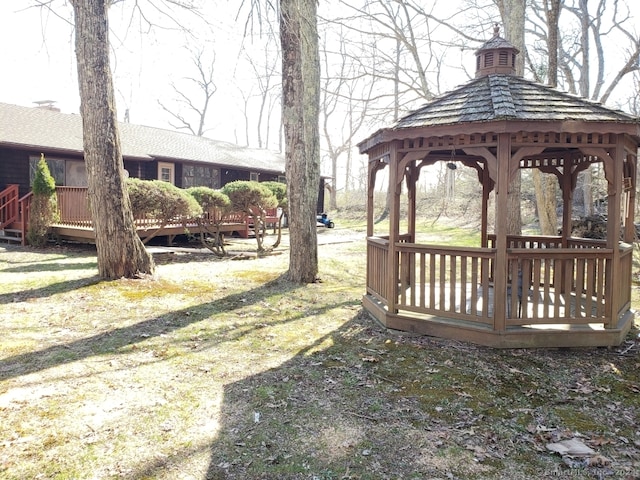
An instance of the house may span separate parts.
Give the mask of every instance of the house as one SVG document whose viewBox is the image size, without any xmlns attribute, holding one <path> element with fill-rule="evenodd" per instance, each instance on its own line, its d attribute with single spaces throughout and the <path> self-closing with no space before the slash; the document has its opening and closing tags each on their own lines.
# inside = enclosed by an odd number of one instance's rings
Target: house
<svg viewBox="0 0 640 480">
<path fill-rule="evenodd" d="M 83 154 L 82 117 L 77 114 L 64 114 L 46 103 L 32 108 L 0 103 L 0 231 L 11 225 L 10 219 L 19 209 L 16 199 L 28 195 L 38 159 L 44 154 L 60 192 L 66 195 L 65 208 L 73 203 L 75 221 L 79 221 L 85 229 L 90 222 L 84 193 L 78 190 L 87 187 L 87 174 Z M 146 180 L 163 180 L 182 188 L 202 186 L 218 189 L 232 181 L 241 180 L 285 182 L 285 155 L 273 151 L 243 147 L 231 143 L 169 130 L 119 122 L 119 127 L 124 168 L 129 176 Z M 320 180 L 317 212 L 323 212 L 324 196 L 324 179 Z M 8 205 L 9 200 L 16 205 Z"/>
<path fill-rule="evenodd" d="M 216 189 L 234 180 L 279 181 L 284 182 L 285 162 L 283 154 L 272 151 L 242 147 L 234 144 L 174 131 L 126 123 L 119 123 L 122 151 L 125 169 L 130 176 L 147 180 L 158 179 L 168 181 L 181 188 L 204 185 Z M 83 157 L 82 120 L 80 115 L 60 113 L 54 109 L 37 107 L 33 108 L 0 103 L 0 191 L 12 184 L 19 185 L 20 197 L 28 193 L 35 166 L 40 157 L 44 153 L 57 184 L 61 186 L 82 187 L 87 185 L 86 170 Z"/>
</svg>

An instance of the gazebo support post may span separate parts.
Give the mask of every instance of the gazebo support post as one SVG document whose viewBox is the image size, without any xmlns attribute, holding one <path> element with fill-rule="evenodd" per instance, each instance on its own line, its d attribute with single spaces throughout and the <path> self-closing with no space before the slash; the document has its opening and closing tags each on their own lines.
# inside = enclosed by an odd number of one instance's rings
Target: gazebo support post
<svg viewBox="0 0 640 480">
<path fill-rule="evenodd" d="M 506 332 L 507 301 L 495 301 L 499 299 L 505 300 L 503 293 L 507 291 L 508 266 L 507 261 L 507 226 L 504 214 L 508 207 L 507 197 L 510 180 L 511 138 L 509 133 L 502 133 L 498 135 L 497 156 L 497 165 L 496 198 L 495 205 L 496 213 L 495 217 L 496 253 L 494 276 L 494 330 L 498 332 Z"/>
<path fill-rule="evenodd" d="M 572 176 L 578 174 L 573 172 L 573 167 L 571 157 L 567 156 L 564 160 L 563 171 L 561 178 L 562 185 L 560 185 L 562 193 L 563 201 L 562 236 L 561 237 L 562 247 L 567 249 L 569 246 L 569 239 L 572 234 L 572 213 L 573 191 L 573 185 L 575 185 Z"/>
<path fill-rule="evenodd" d="M 488 170 L 488 168 L 484 167 L 482 175 L 482 202 L 481 209 L 482 213 L 481 222 L 481 248 L 488 248 L 488 208 L 490 192 L 491 189 L 490 184 L 491 182 Z"/>
<path fill-rule="evenodd" d="M 374 200 L 375 184 L 378 170 L 377 164 L 377 160 L 372 161 L 369 157 L 368 166 L 368 178 L 367 201 L 367 237 L 373 236 L 374 232 L 374 221 L 373 217 L 374 213 Z"/>
<path fill-rule="evenodd" d="M 620 249 L 619 244 L 621 232 L 620 223 L 622 219 L 621 212 L 621 203 L 623 168 L 625 157 L 624 139 L 622 135 L 618 135 L 611 169 L 610 170 L 613 178 L 608 179 L 607 232 L 607 247 L 613 250 L 611 266 L 607 272 L 607 280 L 608 290 L 605 294 L 610 300 L 607 304 L 610 310 L 606 312 L 610 322 L 606 323 L 604 328 L 615 328 L 617 325 L 617 317 L 620 306 L 618 303 L 619 295 L 614 294 L 614 282 L 621 276 L 620 265 Z"/>
<path fill-rule="evenodd" d="M 399 270 L 399 256 L 396 245 L 399 237 L 399 221 L 401 184 L 402 180 L 401 172 L 398 171 L 399 160 L 398 155 L 398 142 L 392 142 L 390 146 L 389 157 L 389 178 L 388 195 L 391 195 L 389 217 L 389 239 L 387 263 L 387 270 L 388 274 L 387 283 L 388 290 L 386 295 L 388 304 L 388 313 L 393 314 L 397 313 Z"/>
<path fill-rule="evenodd" d="M 406 181 L 408 193 L 408 204 L 407 208 L 408 232 L 410 236 L 410 242 L 416 242 L 416 217 L 417 187 L 417 181 L 419 177 L 419 171 L 416 166 L 415 162 L 411 162 L 407 169 L 406 177 Z"/>
</svg>

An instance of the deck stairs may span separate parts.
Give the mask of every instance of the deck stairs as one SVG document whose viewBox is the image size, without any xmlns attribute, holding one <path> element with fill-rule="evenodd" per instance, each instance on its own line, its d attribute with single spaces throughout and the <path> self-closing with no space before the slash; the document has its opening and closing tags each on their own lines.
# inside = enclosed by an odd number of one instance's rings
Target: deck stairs
<svg viewBox="0 0 640 480">
<path fill-rule="evenodd" d="M 5 243 L 16 243 L 24 245 L 23 214 L 21 207 L 20 200 L 18 196 L 18 185 L 8 185 L 4 190 L 0 191 L 0 242 Z"/>
<path fill-rule="evenodd" d="M 0 242 L 5 243 L 10 243 L 22 244 L 23 241 L 21 229 L 17 228 L 6 228 L 1 230 L 0 231 Z"/>
</svg>

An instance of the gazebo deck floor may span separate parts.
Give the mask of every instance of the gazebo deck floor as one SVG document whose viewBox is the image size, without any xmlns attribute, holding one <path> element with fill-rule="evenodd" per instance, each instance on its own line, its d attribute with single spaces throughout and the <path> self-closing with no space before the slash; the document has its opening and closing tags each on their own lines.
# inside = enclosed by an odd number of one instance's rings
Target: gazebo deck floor
<svg viewBox="0 0 640 480">
<path fill-rule="evenodd" d="M 598 318 L 598 313 L 596 305 L 597 299 L 592 296 L 589 302 L 591 310 L 587 315 L 587 295 L 581 295 L 579 302 L 575 292 L 564 294 L 559 294 L 552 288 L 546 293 L 529 291 L 527 298 L 515 300 L 518 310 L 514 316 L 511 311 L 513 303 L 510 287 L 506 297 L 507 313 L 508 318 L 531 319 L 532 321 L 547 318 L 553 313 L 553 318 Z M 472 286 L 466 286 L 466 300 L 464 309 L 457 301 L 452 307 L 448 301 L 451 296 L 450 288 L 446 286 L 441 293 L 438 285 L 431 286 L 427 284 L 426 292 L 433 288 L 436 301 L 434 305 L 434 309 L 447 311 L 462 312 L 468 315 L 473 315 L 477 312 L 482 312 L 484 307 L 483 285 L 478 285 L 474 298 L 478 298 L 474 303 L 472 299 Z M 493 318 L 494 314 L 494 287 L 490 284 L 487 294 L 487 316 Z M 454 297 L 458 299 L 462 298 L 460 285 L 457 285 Z M 445 297 L 445 302 L 442 306 L 439 299 Z M 594 322 L 595 324 L 604 322 L 604 316 L 600 322 Z M 576 316 L 576 307 L 580 313 Z M 421 301 L 417 297 L 416 302 Z"/>
<path fill-rule="evenodd" d="M 428 312 L 416 311 L 401 304 L 397 305 L 398 313 L 389 312 L 386 306 L 372 295 L 364 295 L 363 302 L 365 307 L 381 324 L 387 328 L 451 339 L 467 341 L 486 346 L 501 348 L 617 346 L 621 343 L 633 325 L 634 314 L 629 310 L 615 322 L 615 328 L 605 327 L 606 318 L 597 316 L 596 298 L 589 303 L 585 294 L 577 297 L 575 293 L 565 294 L 549 291 L 544 298 L 533 301 L 533 291 L 521 303 L 522 310 L 512 318 L 510 306 L 514 304 L 509 293 L 507 297 L 507 317 L 503 331 L 496 329 L 493 309 L 494 297 L 493 286 L 489 286 L 485 316 L 473 316 L 484 311 L 482 285 L 477 287 L 476 301 L 472 303 L 472 287 L 467 287 L 466 296 L 462 296 L 458 285 L 453 299 L 466 298 L 464 306 L 458 301 L 451 305 L 450 289 L 446 286 L 442 293 L 437 287 L 433 293 L 437 301 Z M 420 298 L 414 298 L 411 303 L 416 306 L 421 304 Z M 588 303 L 593 305 L 589 316 L 585 307 Z M 409 299 L 411 292 L 407 289 L 405 298 Z M 444 298 L 444 304 L 439 300 Z"/>
</svg>

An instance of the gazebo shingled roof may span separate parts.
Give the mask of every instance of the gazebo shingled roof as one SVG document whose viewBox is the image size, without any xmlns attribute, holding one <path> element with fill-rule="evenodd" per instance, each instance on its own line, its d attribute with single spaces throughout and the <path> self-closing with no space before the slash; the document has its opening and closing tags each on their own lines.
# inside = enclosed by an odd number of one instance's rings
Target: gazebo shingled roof
<svg viewBox="0 0 640 480">
<path fill-rule="evenodd" d="M 379 130 L 359 144 L 360 151 L 369 155 L 367 290 L 362 302 L 367 310 L 387 327 L 465 340 L 499 347 L 601 345 L 619 345 L 634 320 L 630 306 L 631 244 L 635 230 L 633 223 L 640 124 L 637 117 L 514 75 L 517 50 L 496 32 L 494 37 L 477 50 L 477 77 L 401 118 L 395 125 Z M 483 188 L 482 246 L 472 249 L 419 243 L 416 233 L 416 182 L 422 168 L 453 156 L 465 165 L 476 169 Z M 563 195 L 562 235 L 555 237 L 507 235 L 506 218 L 508 185 L 521 168 L 534 168 L 556 176 Z M 572 238 L 570 230 L 572 196 L 578 174 L 595 163 L 602 163 L 608 185 L 608 212 L 607 241 L 598 243 Z M 388 235 L 374 236 L 373 218 L 373 191 L 378 170 L 389 168 L 389 190 L 393 198 Z M 408 231 L 400 234 L 400 206 L 403 180 L 407 187 Z M 489 192 L 495 191 L 496 220 L 493 234 L 488 233 Z"/>
<path fill-rule="evenodd" d="M 515 76 L 504 74 L 498 74 L 477 78 L 401 118 L 392 128 L 394 130 L 419 127 L 504 120 L 547 121 L 564 121 L 571 120 L 587 122 L 624 122 L 637 125 L 638 119 L 624 112 L 610 109 L 600 104 Z"/>
</svg>

